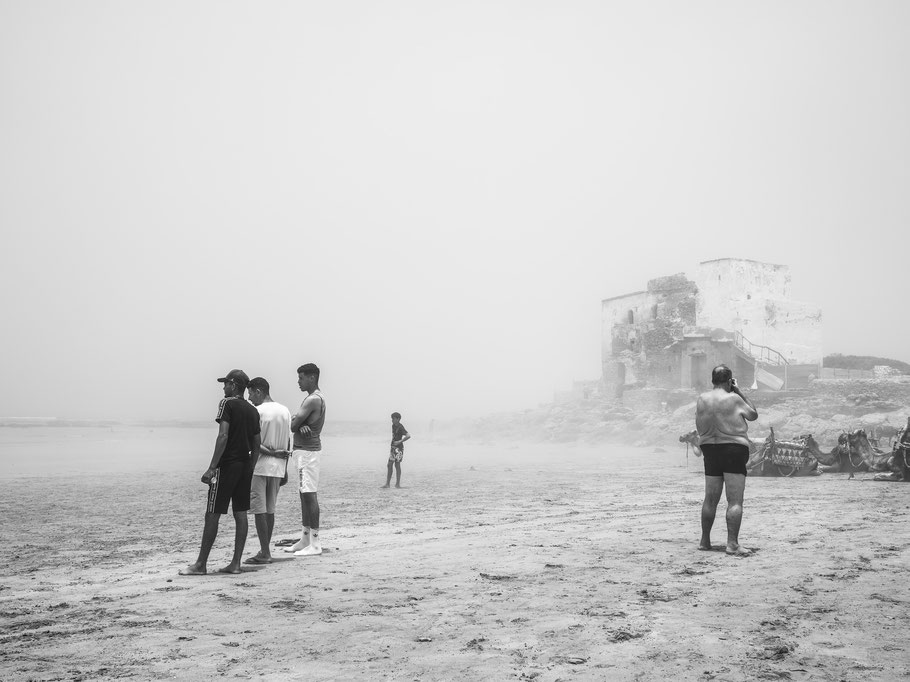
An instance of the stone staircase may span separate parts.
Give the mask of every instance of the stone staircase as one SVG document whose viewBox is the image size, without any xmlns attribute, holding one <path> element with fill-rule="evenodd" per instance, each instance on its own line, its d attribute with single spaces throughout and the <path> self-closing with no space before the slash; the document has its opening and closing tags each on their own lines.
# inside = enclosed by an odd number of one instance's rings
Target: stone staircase
<svg viewBox="0 0 910 682">
<path fill-rule="evenodd" d="M 780 367 L 789 364 L 782 354 L 776 350 L 769 347 L 753 343 L 744 337 L 739 331 L 734 332 L 734 345 L 738 349 L 749 359 L 760 364 Z"/>
<path fill-rule="evenodd" d="M 734 346 L 739 353 L 755 367 L 755 379 L 758 383 L 776 391 L 786 388 L 787 380 L 787 367 L 789 363 L 779 351 L 766 346 L 753 343 L 746 338 L 739 332 L 734 332 Z"/>
</svg>

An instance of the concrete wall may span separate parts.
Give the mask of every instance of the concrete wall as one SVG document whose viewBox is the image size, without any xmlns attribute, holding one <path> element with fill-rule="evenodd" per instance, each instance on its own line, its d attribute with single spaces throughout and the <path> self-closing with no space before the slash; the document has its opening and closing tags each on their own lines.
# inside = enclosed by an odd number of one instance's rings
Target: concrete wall
<svg viewBox="0 0 910 682">
<path fill-rule="evenodd" d="M 910 376 L 903 376 L 892 379 L 883 380 L 879 379 L 861 380 L 853 379 L 845 380 L 841 379 L 817 381 L 813 383 L 813 393 L 824 396 L 835 397 L 839 400 L 849 400 L 851 396 L 862 395 L 874 395 L 884 401 L 890 401 L 901 407 L 910 408 Z M 856 370 L 837 370 L 839 372 L 854 371 Z M 831 368 L 825 368 L 822 372 L 828 372 Z"/>
<path fill-rule="evenodd" d="M 823 367 L 821 371 L 821 378 L 825 380 L 870 380 L 876 377 L 872 370 L 861 370 Z"/>
</svg>

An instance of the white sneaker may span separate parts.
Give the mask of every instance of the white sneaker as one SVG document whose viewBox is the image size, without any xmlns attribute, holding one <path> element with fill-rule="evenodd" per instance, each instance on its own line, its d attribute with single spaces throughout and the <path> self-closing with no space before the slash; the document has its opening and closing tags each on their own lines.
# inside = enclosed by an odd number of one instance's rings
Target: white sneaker
<svg viewBox="0 0 910 682">
<path fill-rule="evenodd" d="M 309 546 L 309 539 L 305 537 L 293 545 L 284 549 L 285 552 L 290 553 L 295 553 Z"/>
<path fill-rule="evenodd" d="M 296 556 L 309 556 L 318 555 L 322 553 L 322 548 L 316 546 L 310 545 L 300 550 L 293 553 Z"/>
</svg>

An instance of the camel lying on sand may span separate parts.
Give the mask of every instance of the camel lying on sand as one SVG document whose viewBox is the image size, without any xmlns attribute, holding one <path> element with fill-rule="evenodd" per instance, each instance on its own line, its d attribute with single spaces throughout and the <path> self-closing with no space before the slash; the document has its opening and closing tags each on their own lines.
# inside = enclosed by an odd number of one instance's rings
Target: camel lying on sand
<svg viewBox="0 0 910 682">
<path fill-rule="evenodd" d="M 910 417 L 908 417 L 907 425 L 902 430 L 898 431 L 896 439 L 892 445 L 891 457 L 889 463 L 890 472 L 877 474 L 872 478 L 877 481 L 910 481 Z"/>
<path fill-rule="evenodd" d="M 877 451 L 871 444 L 864 430 L 858 429 L 844 434 L 839 437 L 837 446 L 828 453 L 823 452 L 815 445 L 814 457 L 820 462 L 822 472 L 834 472 L 853 473 L 869 471 L 891 471 L 892 453 Z"/>
<path fill-rule="evenodd" d="M 802 435 L 790 441 L 777 439 L 772 426 L 769 436 L 763 441 L 759 450 L 751 454 L 747 467 L 748 474 L 762 476 L 816 476 L 820 474 L 818 470 L 818 461 L 814 454 L 818 447 L 811 435 Z M 809 443 L 815 444 L 814 451 Z"/>
</svg>

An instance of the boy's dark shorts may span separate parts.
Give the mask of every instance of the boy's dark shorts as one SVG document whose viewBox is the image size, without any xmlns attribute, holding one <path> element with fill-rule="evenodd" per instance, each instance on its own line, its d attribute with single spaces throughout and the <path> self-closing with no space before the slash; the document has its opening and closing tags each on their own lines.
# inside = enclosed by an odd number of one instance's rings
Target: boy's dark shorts
<svg viewBox="0 0 910 682">
<path fill-rule="evenodd" d="M 722 476 L 726 473 L 748 475 L 746 466 L 749 458 L 749 449 L 747 445 L 728 443 L 721 444 L 707 444 L 701 445 L 705 471 L 705 476 Z"/>
<path fill-rule="evenodd" d="M 250 508 L 250 497 L 253 469 L 249 462 L 233 462 L 219 466 L 216 470 L 216 475 L 209 487 L 207 513 L 227 514 L 229 502 L 234 513 L 247 512 Z"/>
</svg>

